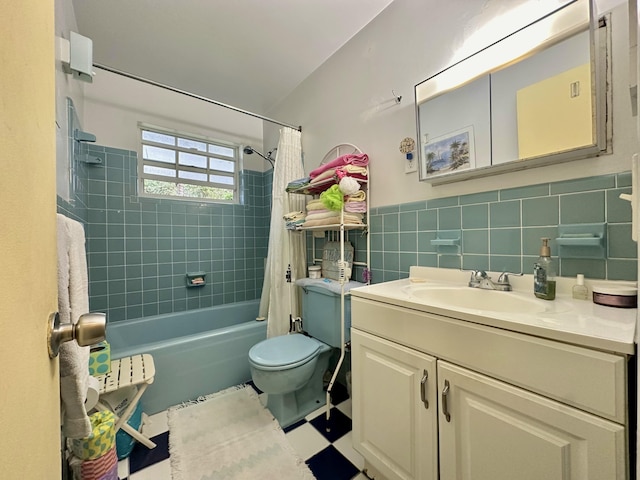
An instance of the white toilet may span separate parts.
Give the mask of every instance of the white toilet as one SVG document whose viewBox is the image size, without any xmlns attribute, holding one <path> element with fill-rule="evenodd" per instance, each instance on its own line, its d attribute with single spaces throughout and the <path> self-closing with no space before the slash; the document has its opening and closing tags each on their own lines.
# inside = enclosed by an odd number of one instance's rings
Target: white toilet
<svg viewBox="0 0 640 480">
<path fill-rule="evenodd" d="M 326 393 L 323 389 L 323 377 L 327 369 L 334 348 L 340 348 L 340 315 L 336 313 L 336 299 L 339 306 L 339 297 L 320 285 L 305 288 L 303 299 L 303 328 L 312 336 L 296 333 L 270 338 L 254 345 L 249 352 L 249 361 L 253 381 L 258 388 L 267 394 L 267 406 L 283 428 L 292 424 L 326 403 Z M 349 341 L 350 311 L 345 298 L 345 341 Z"/>
</svg>

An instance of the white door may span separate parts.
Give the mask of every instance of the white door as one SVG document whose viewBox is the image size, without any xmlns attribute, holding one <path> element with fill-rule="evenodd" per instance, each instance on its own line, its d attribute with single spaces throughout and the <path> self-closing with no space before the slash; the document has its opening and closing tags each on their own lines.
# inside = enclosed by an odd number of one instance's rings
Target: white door
<svg viewBox="0 0 640 480">
<path fill-rule="evenodd" d="M 439 361 L 437 376 L 441 396 L 439 422 L 441 480 L 622 480 L 626 478 L 625 432 L 622 426 L 460 367 Z"/>
<path fill-rule="evenodd" d="M 434 480 L 438 479 L 437 434 L 436 359 L 416 351 L 352 328 L 351 338 L 352 344 L 353 400 L 352 406 L 354 447 L 377 470 L 389 480 Z"/>
<path fill-rule="evenodd" d="M 49 360 L 46 339 L 48 317 L 57 308 L 56 265 L 56 238 L 54 45 L 54 2 L 50 0 L 22 0 L 18 2 L 2 1 L 0 20 L 0 275 L 0 433 L 0 477 L 8 479 L 60 479 L 59 374 L 57 360 Z"/>
</svg>

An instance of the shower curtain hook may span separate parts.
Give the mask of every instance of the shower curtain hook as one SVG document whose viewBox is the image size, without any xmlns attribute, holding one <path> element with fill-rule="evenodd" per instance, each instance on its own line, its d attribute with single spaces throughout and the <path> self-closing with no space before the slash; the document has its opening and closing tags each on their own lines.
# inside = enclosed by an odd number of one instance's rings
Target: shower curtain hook
<svg viewBox="0 0 640 480">
<path fill-rule="evenodd" d="M 394 97 L 395 101 L 396 104 L 400 104 L 402 97 L 401 95 L 396 95 L 394 90 L 392 88 L 392 93 Z"/>
</svg>

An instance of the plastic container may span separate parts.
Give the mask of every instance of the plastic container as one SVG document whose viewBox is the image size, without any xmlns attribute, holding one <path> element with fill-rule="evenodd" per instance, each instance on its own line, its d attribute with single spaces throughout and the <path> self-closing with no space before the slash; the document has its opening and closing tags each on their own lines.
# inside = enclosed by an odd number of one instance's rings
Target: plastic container
<svg viewBox="0 0 640 480">
<path fill-rule="evenodd" d="M 308 267 L 308 278 L 317 279 L 321 278 L 322 276 L 322 267 L 319 265 L 312 265 Z"/>
<path fill-rule="evenodd" d="M 592 289 L 593 291 L 593 302 L 600 305 L 622 308 L 637 308 L 637 287 L 612 285 L 593 285 Z"/>
</svg>

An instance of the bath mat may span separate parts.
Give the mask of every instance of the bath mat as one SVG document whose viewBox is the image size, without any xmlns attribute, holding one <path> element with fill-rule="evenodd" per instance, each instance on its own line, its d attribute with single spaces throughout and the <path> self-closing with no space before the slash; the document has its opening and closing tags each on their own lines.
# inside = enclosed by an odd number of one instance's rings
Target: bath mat
<svg viewBox="0 0 640 480">
<path fill-rule="evenodd" d="M 248 385 L 227 389 L 189 404 L 172 407 L 168 410 L 170 461 L 173 480 L 244 480 L 248 479 L 281 480 L 311 480 L 315 478 L 307 466 L 290 445 L 277 421 L 261 403 L 254 389 Z"/>
</svg>

